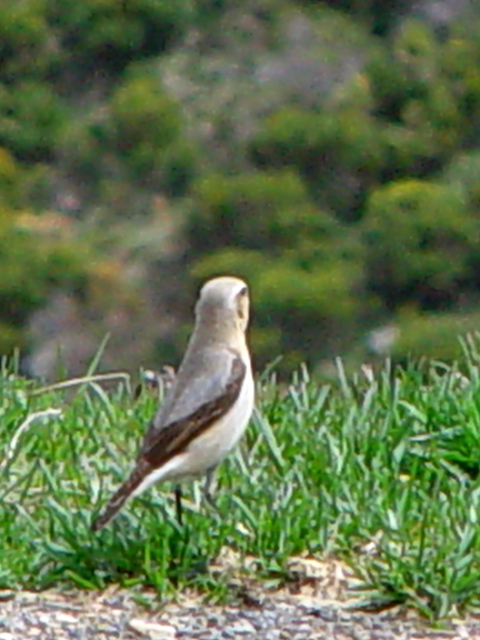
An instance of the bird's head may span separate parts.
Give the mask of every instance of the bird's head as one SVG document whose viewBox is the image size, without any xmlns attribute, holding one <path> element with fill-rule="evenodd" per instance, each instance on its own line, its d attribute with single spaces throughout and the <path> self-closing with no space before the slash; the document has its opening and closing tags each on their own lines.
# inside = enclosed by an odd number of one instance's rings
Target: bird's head
<svg viewBox="0 0 480 640">
<path fill-rule="evenodd" d="M 244 332 L 247 328 L 249 317 L 249 294 L 247 284 L 242 280 L 238 278 L 227 276 L 214 278 L 208 281 L 202 287 L 196 307 L 196 315 L 198 319 L 215 322 L 222 321 L 234 320 L 236 326 Z"/>
</svg>

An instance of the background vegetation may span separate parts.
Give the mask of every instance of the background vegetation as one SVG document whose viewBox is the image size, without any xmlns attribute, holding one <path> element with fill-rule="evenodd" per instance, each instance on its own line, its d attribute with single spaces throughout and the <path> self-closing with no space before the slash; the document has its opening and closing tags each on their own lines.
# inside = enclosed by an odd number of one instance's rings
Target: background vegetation
<svg viewBox="0 0 480 640">
<path fill-rule="evenodd" d="M 281 372 L 290 370 L 305 360 L 316 370 L 327 371 L 332 356 L 341 353 L 353 364 L 388 352 L 403 360 L 409 353 L 424 353 L 450 359 L 459 355 L 456 334 L 478 326 L 480 271 L 480 149 L 480 12 L 474 3 L 446 0 L 441 2 L 315 1 L 157 0 L 99 1 L 3 0 L 0 15 L 0 353 L 21 347 L 27 372 L 55 377 L 59 349 L 70 373 L 81 372 L 106 332 L 112 333 L 103 366 L 135 368 L 176 360 L 184 342 L 197 285 L 209 276 L 229 271 L 249 279 L 254 297 L 253 348 L 259 368 L 282 353 Z"/>
</svg>

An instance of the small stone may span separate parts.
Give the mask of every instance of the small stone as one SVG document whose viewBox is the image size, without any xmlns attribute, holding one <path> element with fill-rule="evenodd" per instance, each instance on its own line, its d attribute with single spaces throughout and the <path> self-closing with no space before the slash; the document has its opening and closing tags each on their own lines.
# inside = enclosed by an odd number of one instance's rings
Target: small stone
<svg viewBox="0 0 480 640">
<path fill-rule="evenodd" d="M 149 621 L 139 618 L 134 618 L 129 621 L 130 628 L 146 637 L 150 640 L 173 640 L 176 635 L 176 628 L 170 625 Z"/>
<path fill-rule="evenodd" d="M 65 625 L 78 624 L 78 618 L 69 614 L 61 612 L 57 612 L 59 613 L 55 613 L 55 615 L 54 619 L 57 624 L 61 625 Z"/>
<path fill-rule="evenodd" d="M 250 634 L 255 637 L 256 630 L 254 626 L 246 620 L 241 621 L 237 622 L 228 627 L 228 631 L 233 633 L 235 638 L 237 634 L 239 635 Z"/>
</svg>

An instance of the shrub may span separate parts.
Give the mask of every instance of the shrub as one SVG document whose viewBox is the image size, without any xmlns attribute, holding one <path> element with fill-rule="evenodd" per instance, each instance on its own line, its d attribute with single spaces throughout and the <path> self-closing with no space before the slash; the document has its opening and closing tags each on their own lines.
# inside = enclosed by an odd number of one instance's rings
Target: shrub
<svg viewBox="0 0 480 640">
<path fill-rule="evenodd" d="M 217 247 L 234 246 L 250 249 L 260 249 L 277 254 L 306 237 L 322 238 L 327 236 L 338 228 L 337 223 L 325 212 L 315 209 L 310 202 L 305 187 L 300 178 L 293 170 L 254 172 L 231 177 L 218 174 L 209 175 L 198 181 L 193 190 L 195 206 L 190 218 L 189 238 L 194 250 L 206 252 Z"/>
<path fill-rule="evenodd" d="M 55 57 L 55 48 L 43 13 L 35 2 L 28 0 L 21 2 L 14 0 L 3 0 L 0 4 L 0 57 L 1 63 L 0 76 L 3 83 L 23 82 L 27 79 L 38 79 L 48 72 Z"/>
<path fill-rule="evenodd" d="M 89 75 L 95 75 L 99 67 L 111 73 L 120 73 L 131 61 L 163 52 L 176 41 L 188 26 L 192 13 L 192 3 L 188 0 L 180 0 L 173 2 L 166 0 L 136 0 L 120 3 L 115 0 L 86 0 L 80 3 L 73 0 L 45 0 L 44 11 L 50 26 L 55 31 L 67 61 Z"/>
<path fill-rule="evenodd" d="M 18 158 L 28 163 L 52 161 L 56 144 L 67 117 L 66 109 L 62 101 L 48 85 L 41 82 L 26 81 L 18 84 L 13 88 L 0 84 L 0 146 L 4 146 Z"/>
<path fill-rule="evenodd" d="M 372 194 L 368 202 L 366 215 L 362 225 L 366 249 L 367 285 L 392 309 L 402 305 L 406 300 L 415 301 L 424 309 L 439 309 L 451 306 L 456 301 L 460 291 L 459 286 L 469 282 L 472 277 L 469 264 L 479 240 L 478 222 L 469 210 L 461 189 L 453 186 L 416 180 L 403 180 L 381 187 Z"/>
<path fill-rule="evenodd" d="M 349 219 L 357 215 L 355 211 L 363 201 L 364 192 L 371 176 L 379 172 L 383 159 L 383 151 L 377 127 L 369 114 L 362 107 L 357 109 L 353 106 L 320 113 L 294 108 L 281 109 L 265 120 L 263 128 L 250 143 L 251 156 L 258 166 L 292 166 L 298 168 L 316 204 L 332 209 L 341 219 Z"/>
<path fill-rule="evenodd" d="M 61 233 L 61 216 L 52 217 L 52 228 L 48 228 L 49 221 L 47 215 L 39 216 L 25 212 L 19 213 L 3 208 L 0 212 L 0 258 L 2 266 L 0 270 L 0 322 L 5 328 L 2 339 L 3 353 L 23 344 L 23 328 L 30 314 L 45 302 L 50 292 L 58 288 L 69 288 L 78 292 L 85 288 L 86 270 L 88 266 L 88 255 L 80 243 L 74 243 Z"/>
<path fill-rule="evenodd" d="M 163 89 L 159 77 L 153 73 L 135 71 L 128 75 L 124 82 L 115 90 L 110 101 L 110 111 L 111 119 L 106 125 L 106 135 L 110 140 L 112 147 L 118 152 L 129 168 L 135 179 L 146 179 L 154 171 L 162 167 L 163 153 L 178 139 L 181 129 L 181 120 L 178 106 Z"/>
<path fill-rule="evenodd" d="M 398 339 L 394 342 L 392 354 L 395 359 L 406 363 L 412 359 L 433 358 L 447 362 L 459 361 L 463 359 L 462 349 L 460 339 L 478 330 L 480 323 L 480 312 L 440 313 L 413 313 L 409 312 L 401 313 L 398 318 Z"/>
</svg>

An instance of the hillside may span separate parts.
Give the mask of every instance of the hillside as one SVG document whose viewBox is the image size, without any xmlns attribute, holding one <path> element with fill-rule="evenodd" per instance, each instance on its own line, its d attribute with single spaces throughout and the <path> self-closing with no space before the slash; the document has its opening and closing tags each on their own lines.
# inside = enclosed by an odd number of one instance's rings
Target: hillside
<svg viewBox="0 0 480 640">
<path fill-rule="evenodd" d="M 457 335 L 477 328 L 480 315 L 479 139 L 480 125 L 480 11 L 470 2 L 397 2 L 357 1 L 302 2 L 266 0 L 260 2 L 135 0 L 120 4 L 114 1 L 5 0 L 0 8 L 0 256 L 0 353 L 20 348 L 25 372 L 54 379 L 64 365 L 71 374 L 82 372 L 107 333 L 111 334 L 102 366 L 128 369 L 176 362 L 187 333 L 197 286 L 208 276 L 229 272 L 250 280 L 255 312 L 251 335 L 258 369 L 282 354 L 280 371 L 287 373 L 306 360 L 314 370 L 329 375 L 332 357 L 341 353 L 353 366 L 391 354 L 402 362 L 409 354 L 434 356 L 449 360 L 461 356 Z"/>
</svg>

